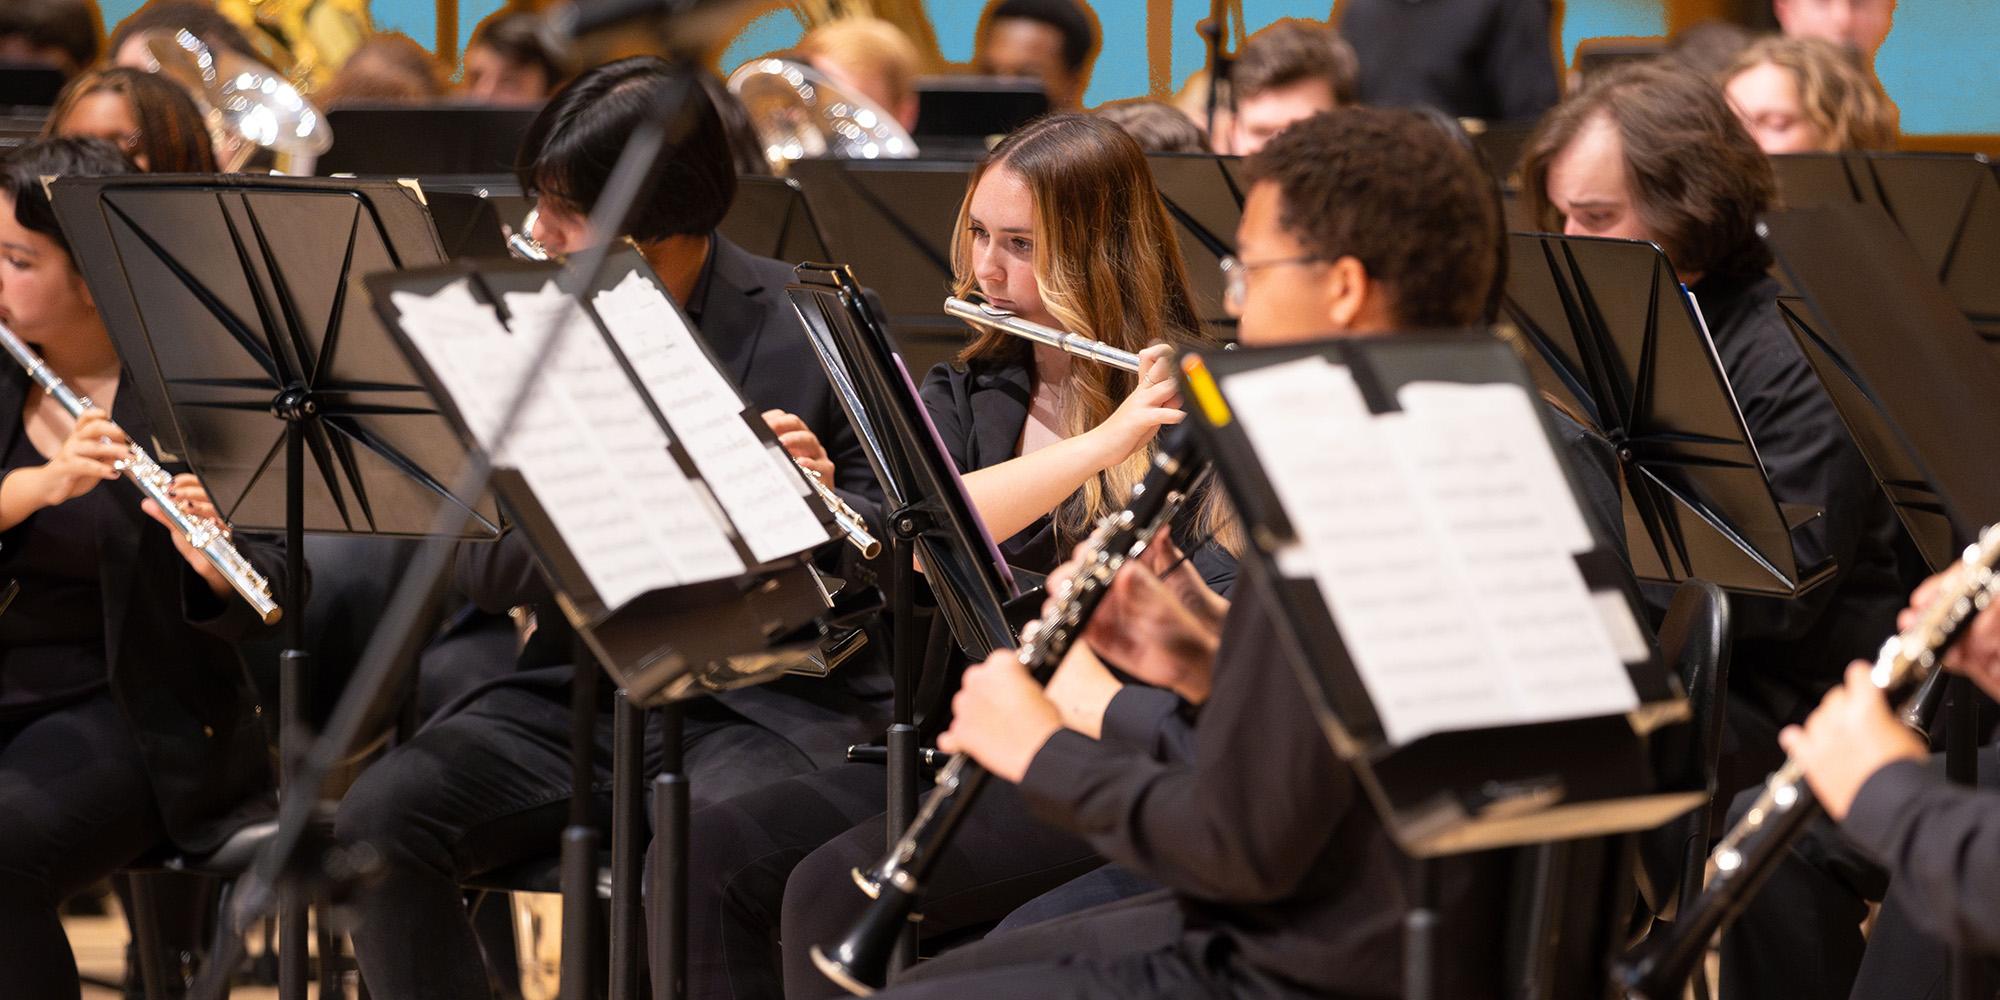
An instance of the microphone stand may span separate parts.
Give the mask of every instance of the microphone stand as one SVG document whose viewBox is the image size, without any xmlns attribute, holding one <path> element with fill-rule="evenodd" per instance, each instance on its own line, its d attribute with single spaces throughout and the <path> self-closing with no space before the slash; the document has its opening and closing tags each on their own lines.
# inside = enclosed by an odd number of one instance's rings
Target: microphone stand
<svg viewBox="0 0 2000 1000">
<path fill-rule="evenodd" d="M 1229 86 L 1234 57 L 1225 52 L 1229 15 L 1232 5 L 1228 0 L 1211 0 L 1209 17 L 1197 24 L 1197 31 L 1203 37 L 1206 51 L 1208 86 L 1205 105 L 1205 128 L 1211 148 L 1218 152 L 1233 153 L 1233 148 L 1226 150 L 1220 148 L 1223 142 L 1216 132 L 1222 89 Z M 1232 125 L 1236 107 L 1235 96 L 1231 87 L 1228 99 L 1228 108 Z M 1237 23 L 1242 25 L 1242 14 L 1237 10 Z"/>
</svg>

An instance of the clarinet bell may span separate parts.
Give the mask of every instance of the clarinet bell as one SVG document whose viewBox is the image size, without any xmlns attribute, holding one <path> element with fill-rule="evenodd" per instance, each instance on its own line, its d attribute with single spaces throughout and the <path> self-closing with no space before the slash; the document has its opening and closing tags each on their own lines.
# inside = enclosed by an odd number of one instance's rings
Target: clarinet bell
<svg viewBox="0 0 2000 1000">
<path fill-rule="evenodd" d="M 903 931 L 911 921 L 914 897 L 889 879 L 877 883 L 875 897 L 842 940 L 830 947 L 815 945 L 811 950 L 812 960 L 824 976 L 853 995 L 869 996 L 886 983 L 891 960 Z"/>
</svg>

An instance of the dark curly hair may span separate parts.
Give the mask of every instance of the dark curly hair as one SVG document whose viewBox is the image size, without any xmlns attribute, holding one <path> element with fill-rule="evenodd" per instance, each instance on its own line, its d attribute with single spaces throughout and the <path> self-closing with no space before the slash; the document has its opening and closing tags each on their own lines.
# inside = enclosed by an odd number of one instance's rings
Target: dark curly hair
<svg viewBox="0 0 2000 1000">
<path fill-rule="evenodd" d="M 1351 107 L 1328 112 L 1290 126 L 1246 162 L 1249 182 L 1275 184 L 1281 197 L 1283 227 L 1313 254 L 1328 260 L 1352 256 L 1390 292 L 1398 325 L 1414 329 L 1470 326 L 1484 323 L 1500 271 L 1502 226 L 1490 181 L 1472 150 L 1425 115 L 1405 110 Z"/>
<path fill-rule="evenodd" d="M 1770 161 L 1751 138 L 1714 82 L 1675 64 L 1659 60 L 1618 66 L 1593 77 L 1584 89 L 1549 113 L 1528 143 L 1520 171 L 1528 206 L 1538 225 L 1559 232 L 1562 218 L 1548 198 L 1549 165 L 1598 116 L 1608 117 L 1620 135 L 1635 209 L 1679 273 L 1741 277 L 1768 269 L 1773 258 L 1755 232 L 1757 218 L 1774 204 L 1776 185 Z"/>
</svg>

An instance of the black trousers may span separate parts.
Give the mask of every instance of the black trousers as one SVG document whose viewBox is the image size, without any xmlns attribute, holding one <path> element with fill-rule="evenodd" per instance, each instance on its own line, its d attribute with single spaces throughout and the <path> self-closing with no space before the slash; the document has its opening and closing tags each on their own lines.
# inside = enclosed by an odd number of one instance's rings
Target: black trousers
<svg viewBox="0 0 2000 1000">
<path fill-rule="evenodd" d="M 913 967 L 878 996 L 900 1000 L 978 1000 L 988 998 L 1188 998 L 1294 997 L 1308 994 L 1229 962 L 1228 941 L 1184 926 L 1180 907 L 1171 893 L 1163 890 L 1012 930 L 997 932 L 980 942 Z"/>
<path fill-rule="evenodd" d="M 107 692 L 29 719 L 0 723 L 0 983 L 9 997 L 78 998 L 77 969 L 56 909 L 61 901 L 166 840 L 164 828 L 137 743 L 123 715 Z"/>
<path fill-rule="evenodd" d="M 878 860 L 887 845 L 884 768 L 871 764 L 848 764 L 790 779 L 698 811 L 692 820 L 688 996 L 695 998 L 801 998 L 846 996 L 810 963 L 810 947 L 839 939 L 867 903 L 849 874 Z M 1022 903 L 1102 864 L 1084 841 L 1032 820 L 1011 784 L 991 782 L 938 866 L 924 896 L 922 928 L 928 943 L 998 920 Z"/>
<path fill-rule="evenodd" d="M 355 893 L 351 933 L 361 971 L 372 995 L 383 1000 L 484 1000 L 490 993 L 477 941 L 463 904 L 461 879 L 558 853 L 570 795 L 569 712 L 566 689 L 507 685 L 488 690 L 457 711 L 436 721 L 368 769 L 343 799 L 336 820 L 336 836 L 344 843 L 370 842 L 384 859 L 384 873 Z M 787 741 L 712 702 L 694 702 L 688 708 L 683 746 L 691 793 L 697 803 L 726 798 L 810 769 L 812 763 Z M 608 711 L 597 719 L 594 799 L 598 823 L 609 822 L 612 724 Z M 659 739 L 647 739 L 648 769 L 659 766 Z"/>
</svg>

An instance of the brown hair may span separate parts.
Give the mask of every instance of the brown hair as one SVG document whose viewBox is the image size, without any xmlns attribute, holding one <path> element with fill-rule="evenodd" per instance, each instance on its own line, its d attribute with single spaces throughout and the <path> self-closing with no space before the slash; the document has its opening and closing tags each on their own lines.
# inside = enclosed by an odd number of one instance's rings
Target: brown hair
<svg viewBox="0 0 2000 1000">
<path fill-rule="evenodd" d="M 1398 325 L 1414 329 L 1470 326 L 1487 322 L 1504 259 L 1503 231 L 1493 184 L 1468 142 L 1455 133 L 1456 124 L 1421 112 L 1353 107 L 1313 116 L 1286 129 L 1246 162 L 1249 183 L 1274 183 L 1282 200 L 1282 226 L 1314 255 L 1328 261 L 1352 256 L 1390 292 Z"/>
<path fill-rule="evenodd" d="M 355 102 L 423 103 L 442 97 L 446 88 L 443 70 L 431 53 L 406 35 L 390 32 L 374 34 L 351 54 L 317 97 L 322 107 Z"/>
<path fill-rule="evenodd" d="M 1766 62 L 1790 71 L 1797 85 L 1803 116 L 1819 131 L 1823 152 L 1858 150 L 1887 151 L 1897 147 L 1898 111 L 1872 70 L 1864 66 L 1855 51 L 1818 38 L 1769 36 L 1754 43 L 1741 52 L 1718 81 L 1725 85 L 1742 73 Z"/>
<path fill-rule="evenodd" d="M 1339 105 L 1355 103 L 1359 71 L 1357 55 L 1349 44 L 1327 24 L 1291 18 L 1276 21 L 1247 38 L 1231 69 L 1229 80 L 1237 101 L 1249 100 L 1264 92 L 1313 79 L 1325 80 Z"/>
<path fill-rule="evenodd" d="M 952 243 L 955 295 L 966 296 L 976 291 L 969 238 L 971 201 L 981 179 L 992 169 L 1010 169 L 1026 183 L 1035 203 L 1034 270 L 1043 304 L 1068 331 L 1133 352 L 1161 340 L 1181 350 L 1209 343 L 1196 312 L 1178 242 L 1139 145 L 1118 126 L 1087 114 L 1059 114 L 1042 118 L 1010 134 L 973 170 L 958 215 Z M 1100 425 L 1136 387 L 1136 376 L 1098 363 L 1073 363 L 1058 398 L 1066 438 Z M 1100 516 L 1119 509 L 1144 474 L 1151 453 L 1148 449 L 1094 477 L 1055 512 L 1060 537 L 1080 539 Z M 1007 334 L 986 329 L 960 354 L 960 361 L 1027 357 L 1027 344 Z"/>
<path fill-rule="evenodd" d="M 1156 98 L 1134 98 L 1105 103 L 1094 112 L 1097 116 L 1113 123 L 1130 134 L 1145 152 L 1205 153 L 1209 149 L 1207 135 L 1200 126 L 1174 105 Z"/>
<path fill-rule="evenodd" d="M 1561 219 L 1547 197 L 1549 164 L 1600 116 L 1610 121 L 1619 134 L 1635 209 L 1679 273 L 1745 275 L 1768 268 L 1772 257 L 1755 232 L 1756 218 L 1774 203 L 1775 181 L 1770 162 L 1746 131 L 1715 83 L 1662 60 L 1618 66 L 1597 76 L 1546 116 L 1524 152 L 1521 177 L 1528 206 L 1538 225 L 1559 231 Z"/>
<path fill-rule="evenodd" d="M 115 67 L 86 72 L 73 79 L 62 91 L 41 132 L 44 137 L 66 136 L 65 124 L 84 97 L 100 93 L 113 93 L 123 97 L 137 126 L 137 136 L 118 145 L 136 163 L 142 156 L 150 173 L 212 173 L 218 170 L 210 135 L 192 98 L 178 85 L 165 78 L 129 68 Z"/>
</svg>

